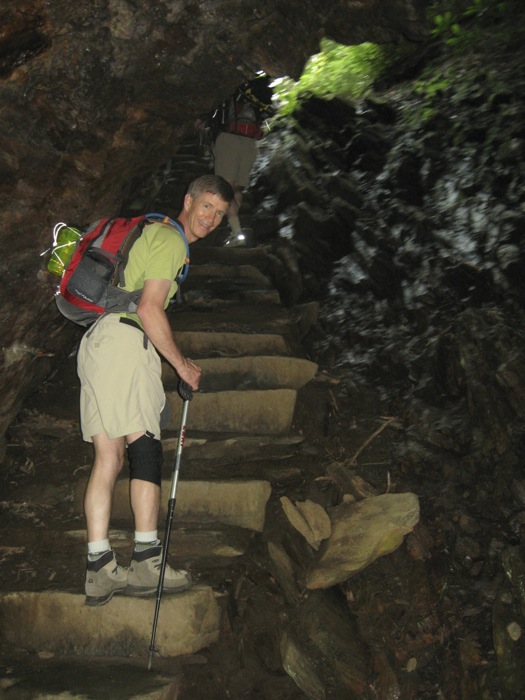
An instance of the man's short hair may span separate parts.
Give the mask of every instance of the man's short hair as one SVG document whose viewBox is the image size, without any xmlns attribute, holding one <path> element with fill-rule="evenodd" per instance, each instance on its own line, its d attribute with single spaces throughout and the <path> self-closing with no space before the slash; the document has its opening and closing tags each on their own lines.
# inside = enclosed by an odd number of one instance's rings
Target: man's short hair
<svg viewBox="0 0 525 700">
<path fill-rule="evenodd" d="M 220 176 L 210 174 L 201 176 L 190 183 L 187 193 L 194 198 L 199 196 L 207 192 L 217 195 L 226 202 L 231 202 L 234 198 L 234 192 L 232 187 L 225 179 Z"/>
</svg>

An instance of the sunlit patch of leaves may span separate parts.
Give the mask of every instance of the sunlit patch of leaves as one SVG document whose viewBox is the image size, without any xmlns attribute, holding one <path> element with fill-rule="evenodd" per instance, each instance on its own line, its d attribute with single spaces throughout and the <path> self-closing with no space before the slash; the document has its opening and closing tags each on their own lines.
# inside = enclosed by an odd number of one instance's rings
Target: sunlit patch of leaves
<svg viewBox="0 0 525 700">
<path fill-rule="evenodd" d="M 397 46 L 379 46 L 370 42 L 354 46 L 345 46 L 326 38 L 321 41 L 321 51 L 310 57 L 299 80 L 295 81 L 288 77 L 277 79 L 273 86 L 279 111 L 276 119 L 290 115 L 299 107 L 301 102 L 311 96 L 326 99 L 334 97 L 351 100 L 361 99 L 372 92 L 375 84 L 393 68 L 399 60 L 418 51 L 418 47 L 409 44 Z M 459 3 L 455 0 L 439 0 L 429 6 L 428 15 L 431 39 L 459 60 L 467 52 L 478 52 L 482 55 L 486 45 L 488 29 L 493 36 L 508 37 L 522 31 L 522 0 L 471 0 L 467 3 Z M 424 74 L 418 83 L 417 94 L 430 102 L 458 84 L 458 75 L 451 71 L 449 75 Z M 422 120 L 431 119 L 436 113 L 434 106 L 428 104 L 423 106 Z"/>
<path fill-rule="evenodd" d="M 372 88 L 374 81 L 383 68 L 383 53 L 380 47 L 371 43 L 365 43 L 355 46 L 345 46 L 329 39 L 322 39 L 320 52 L 310 57 L 299 80 L 295 81 L 287 77 L 275 82 L 274 88 L 281 115 L 291 114 L 302 99 L 310 95 L 328 99 L 335 96 L 342 98 L 355 99 L 366 95 Z"/>
</svg>

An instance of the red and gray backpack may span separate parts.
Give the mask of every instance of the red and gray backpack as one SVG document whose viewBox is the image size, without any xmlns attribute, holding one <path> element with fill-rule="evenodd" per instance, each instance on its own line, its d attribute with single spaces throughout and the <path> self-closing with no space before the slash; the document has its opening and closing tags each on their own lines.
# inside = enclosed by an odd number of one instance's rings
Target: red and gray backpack
<svg viewBox="0 0 525 700">
<path fill-rule="evenodd" d="M 272 104 L 273 90 L 269 87 L 271 80 L 268 75 L 261 75 L 242 84 L 233 95 L 222 102 L 213 113 L 209 121 L 211 127 L 213 140 L 215 140 L 220 132 L 227 132 L 259 140 L 264 136 L 263 123 L 275 113 Z"/>
<path fill-rule="evenodd" d="M 108 218 L 97 221 L 85 229 L 64 272 L 55 299 L 59 310 L 68 319 L 82 326 L 89 326 L 102 315 L 108 313 L 134 313 L 137 309 L 142 290 L 128 291 L 121 288 L 125 283 L 125 269 L 131 248 L 148 224 L 160 221 L 168 223 L 177 229 L 186 244 L 186 259 L 175 280 L 180 284 L 185 279 L 189 266 L 189 248 L 182 225 L 170 218 L 160 214 L 149 214 L 132 218 Z"/>
</svg>

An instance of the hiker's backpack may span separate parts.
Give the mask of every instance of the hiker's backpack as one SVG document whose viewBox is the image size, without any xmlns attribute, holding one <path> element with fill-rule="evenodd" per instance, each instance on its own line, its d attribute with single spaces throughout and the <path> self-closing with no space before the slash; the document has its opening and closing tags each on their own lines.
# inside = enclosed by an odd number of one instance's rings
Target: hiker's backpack
<svg viewBox="0 0 525 700">
<path fill-rule="evenodd" d="M 272 89 L 268 87 L 269 76 L 263 76 L 247 82 L 237 89 L 234 95 L 223 101 L 214 112 L 210 120 L 213 141 L 221 131 L 249 137 L 258 140 L 265 136 L 262 127 L 264 122 L 272 113 Z"/>
<path fill-rule="evenodd" d="M 59 310 L 68 319 L 82 326 L 89 326 L 104 313 L 135 313 L 143 290 L 127 291 L 121 288 L 125 283 L 125 269 L 132 246 L 142 233 L 145 226 L 158 221 L 169 223 L 180 233 L 186 245 L 186 259 L 175 280 L 180 284 L 186 277 L 189 266 L 189 249 L 183 227 L 177 222 L 160 214 L 150 214 L 131 218 L 107 218 L 99 220 L 85 229 L 64 272 L 55 299 Z"/>
</svg>

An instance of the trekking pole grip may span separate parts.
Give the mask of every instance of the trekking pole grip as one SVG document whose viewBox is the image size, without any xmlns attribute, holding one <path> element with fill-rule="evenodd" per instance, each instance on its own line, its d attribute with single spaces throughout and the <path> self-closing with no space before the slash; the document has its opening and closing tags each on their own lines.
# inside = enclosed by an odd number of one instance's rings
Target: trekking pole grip
<svg viewBox="0 0 525 700">
<path fill-rule="evenodd" d="M 177 390 L 180 397 L 185 401 L 190 401 L 193 397 L 193 391 L 192 387 L 181 379 L 179 379 Z"/>
</svg>

